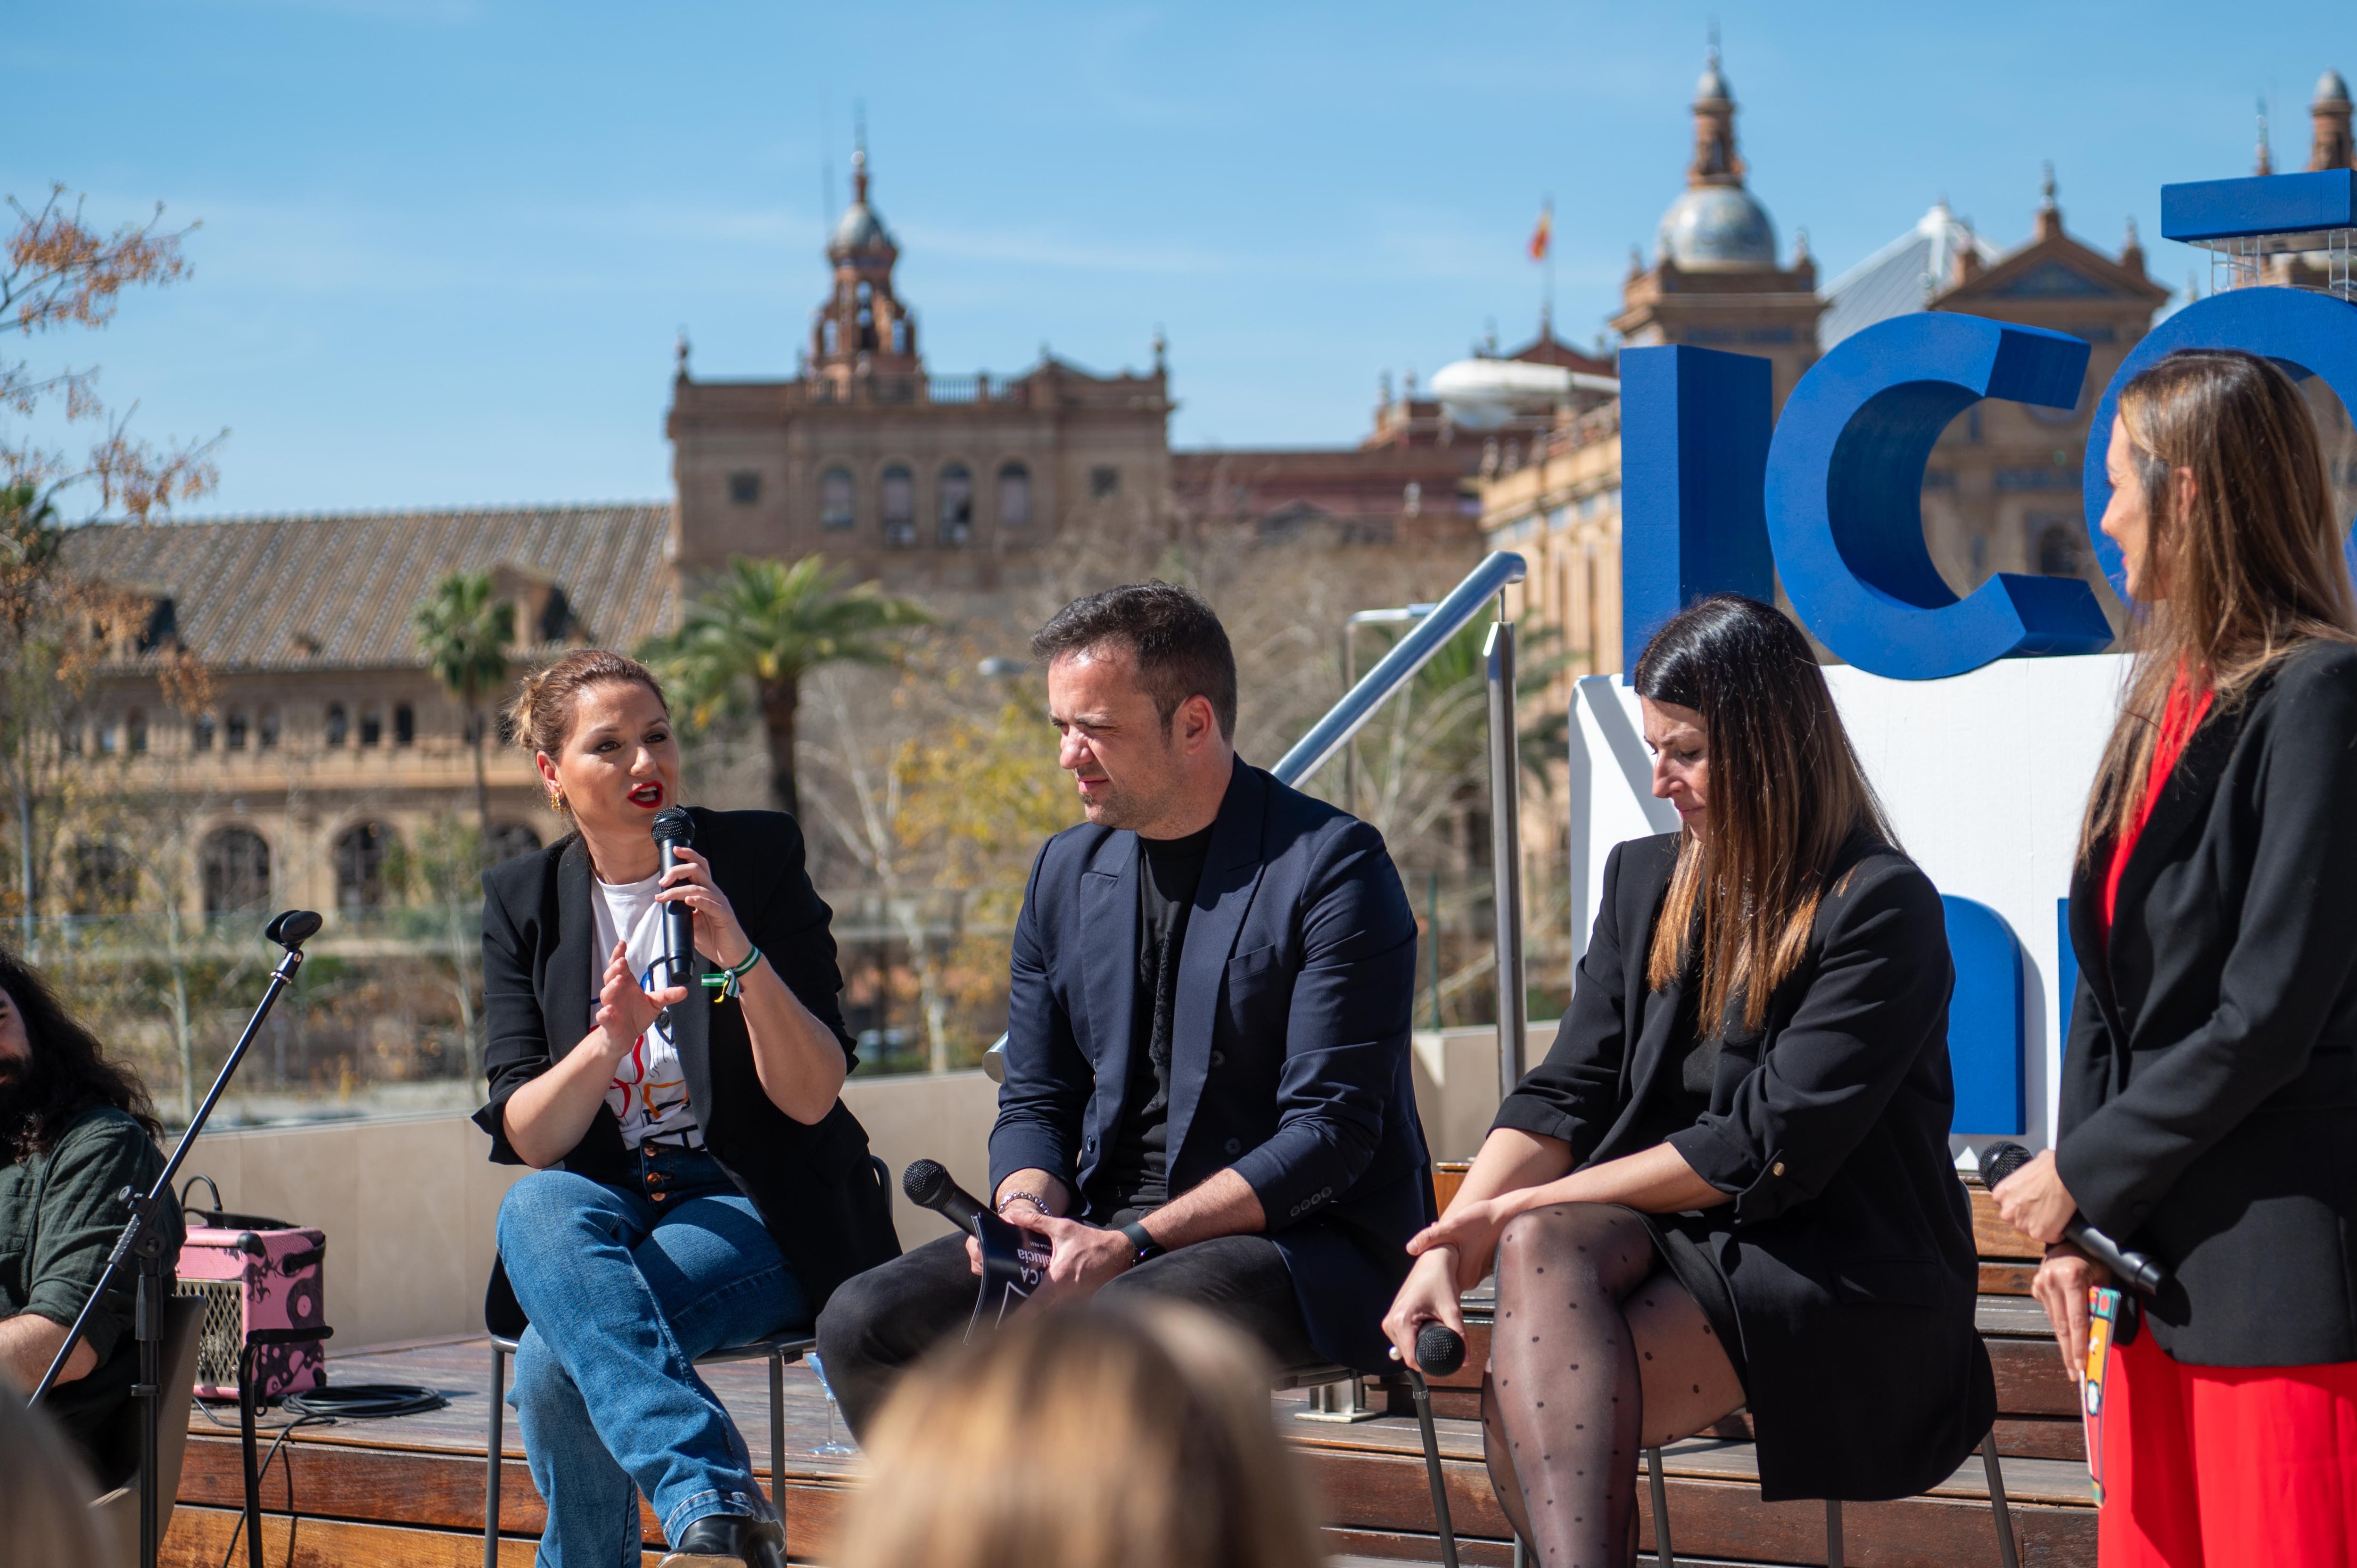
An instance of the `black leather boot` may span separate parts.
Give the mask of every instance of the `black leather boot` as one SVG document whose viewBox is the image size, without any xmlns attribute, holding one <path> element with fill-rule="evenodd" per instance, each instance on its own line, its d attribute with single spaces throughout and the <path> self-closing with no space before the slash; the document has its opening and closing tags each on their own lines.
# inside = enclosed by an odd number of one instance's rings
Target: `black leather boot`
<svg viewBox="0 0 2357 1568">
<path fill-rule="evenodd" d="M 692 1522 L 661 1562 L 661 1568 L 783 1568 L 786 1563 L 782 1528 L 776 1523 L 734 1515 L 710 1515 Z"/>
</svg>

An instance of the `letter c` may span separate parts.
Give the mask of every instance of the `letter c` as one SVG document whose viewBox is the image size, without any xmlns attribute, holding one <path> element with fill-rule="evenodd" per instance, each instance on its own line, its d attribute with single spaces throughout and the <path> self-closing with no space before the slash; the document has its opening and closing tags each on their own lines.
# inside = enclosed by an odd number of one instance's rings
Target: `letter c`
<svg viewBox="0 0 2357 1568">
<path fill-rule="evenodd" d="M 1895 679 L 1927 680 L 1959 674 L 2008 655 L 2090 653 L 2109 646 L 2113 634 L 2091 586 L 2081 579 L 2000 573 L 1961 600 L 1939 575 L 1923 538 L 1919 498 L 1925 464 L 1940 434 L 1956 413 L 1985 396 L 2065 409 L 2076 403 L 2090 351 L 2087 343 L 2064 334 L 1945 312 L 1919 312 L 1885 320 L 1842 341 L 1792 391 L 1775 429 L 1766 469 L 1766 521 L 1777 568 L 1800 619 L 1837 655 L 1869 672 Z"/>
</svg>

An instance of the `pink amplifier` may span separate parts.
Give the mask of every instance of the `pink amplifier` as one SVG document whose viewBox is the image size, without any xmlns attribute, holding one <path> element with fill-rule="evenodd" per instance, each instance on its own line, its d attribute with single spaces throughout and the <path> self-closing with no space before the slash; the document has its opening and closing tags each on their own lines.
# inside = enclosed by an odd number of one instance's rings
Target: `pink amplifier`
<svg viewBox="0 0 2357 1568">
<path fill-rule="evenodd" d="M 237 1398 L 237 1356 L 253 1330 L 324 1327 L 323 1275 L 324 1232 L 296 1227 L 242 1230 L 191 1224 L 178 1256 L 177 1294 L 206 1301 L 196 1392 L 199 1398 Z M 319 1339 L 257 1347 L 255 1363 L 256 1397 L 264 1401 L 326 1385 L 323 1344 Z"/>
</svg>

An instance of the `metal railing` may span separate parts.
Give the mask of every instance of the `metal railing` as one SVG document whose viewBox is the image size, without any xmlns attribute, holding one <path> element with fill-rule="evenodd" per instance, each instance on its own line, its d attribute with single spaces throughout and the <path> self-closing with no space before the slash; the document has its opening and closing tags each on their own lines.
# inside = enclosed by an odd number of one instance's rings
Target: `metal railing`
<svg viewBox="0 0 2357 1568">
<path fill-rule="evenodd" d="M 1269 769 L 1280 783 L 1297 786 L 1329 761 L 1456 635 L 1497 600 L 1497 617 L 1484 650 L 1489 711 L 1489 758 L 1500 1026 L 1501 1093 L 1510 1091 L 1523 1075 L 1526 1034 L 1523 961 L 1513 623 L 1504 616 L 1503 589 L 1526 578 L 1527 564 L 1519 553 L 1492 552 L 1437 605 L 1410 607 L 1417 613 L 1415 627 Z M 984 1069 L 995 1079 L 1002 1079 L 1006 1036 L 1002 1035 L 985 1056 Z"/>
</svg>

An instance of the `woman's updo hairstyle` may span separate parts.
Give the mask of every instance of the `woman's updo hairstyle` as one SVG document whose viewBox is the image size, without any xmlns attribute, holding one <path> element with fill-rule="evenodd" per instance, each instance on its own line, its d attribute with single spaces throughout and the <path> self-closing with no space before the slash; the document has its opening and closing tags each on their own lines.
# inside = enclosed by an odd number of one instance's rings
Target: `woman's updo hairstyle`
<svg viewBox="0 0 2357 1568">
<path fill-rule="evenodd" d="M 640 685 L 650 692 L 668 713 L 668 701 L 658 680 L 649 667 L 623 654 L 598 649 L 571 650 L 525 677 L 505 713 L 515 745 L 528 756 L 544 753 L 553 757 L 560 753 L 576 720 L 580 694 L 590 687 L 614 682 Z M 553 802 L 560 811 L 566 809 L 561 798 Z"/>
<path fill-rule="evenodd" d="M 1655 632 L 1637 663 L 1633 683 L 1641 697 L 1696 712 L 1705 731 L 1708 760 L 1707 834 L 1685 833 L 1648 958 L 1648 983 L 1660 990 L 1692 968 L 1699 970 L 1701 1014 L 1709 1033 L 1738 1005 L 1745 1027 L 1760 1026 L 1773 992 L 1802 962 L 1820 898 L 1843 849 L 1860 830 L 1895 845 L 1887 819 L 1861 768 L 1809 643 L 1792 621 L 1770 606 L 1741 596 L 1720 595 L 1691 604 Z"/>
</svg>

